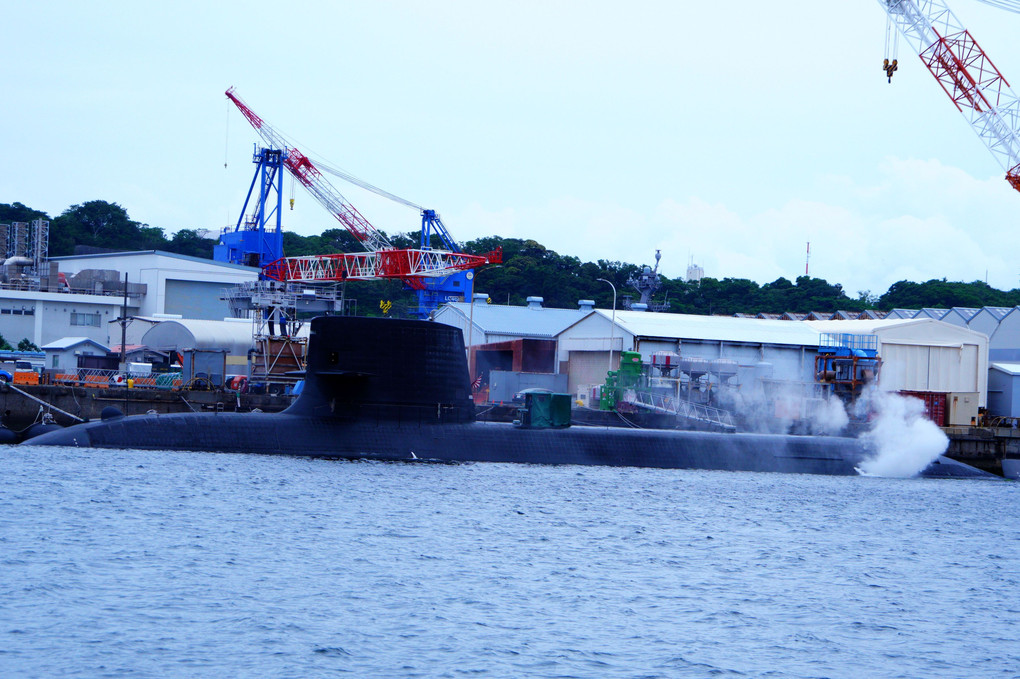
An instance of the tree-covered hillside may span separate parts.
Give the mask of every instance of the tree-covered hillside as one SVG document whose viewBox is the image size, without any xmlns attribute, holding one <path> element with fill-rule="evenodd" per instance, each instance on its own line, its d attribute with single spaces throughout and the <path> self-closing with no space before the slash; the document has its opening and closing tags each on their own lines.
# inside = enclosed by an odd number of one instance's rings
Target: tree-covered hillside
<svg viewBox="0 0 1020 679">
<path fill-rule="evenodd" d="M 39 218 L 50 220 L 50 235 L 49 254 L 54 257 L 75 254 L 76 245 L 120 251 L 127 250 L 147 250 L 158 249 L 176 253 L 207 258 L 212 258 L 215 240 L 201 237 L 196 229 L 183 228 L 168 239 L 163 229 L 131 220 L 126 211 L 120 205 L 100 200 L 94 200 L 70 207 L 56 217 L 51 217 L 45 213 L 25 206 L 17 201 L 12 204 L 0 204 L 0 223 L 6 224 L 17 221 L 26 222 Z"/>
<path fill-rule="evenodd" d="M 695 283 L 663 277 L 663 286 L 653 301 L 668 301 L 672 312 L 699 314 L 769 313 L 877 309 L 886 311 L 895 308 L 1011 306 L 1020 304 L 1020 290 L 1000 291 L 978 281 L 969 283 L 932 280 L 922 283 L 900 280 L 879 297 L 866 292 L 850 298 L 840 285 L 803 275 L 792 281 L 783 277 L 763 285 L 740 277 L 705 278 Z M 465 243 L 466 252 L 483 253 L 503 247 L 504 263 L 477 272 L 476 291 L 488 293 L 491 303 L 521 305 L 529 295 L 542 296 L 547 307 L 574 308 L 579 299 L 593 299 L 602 308 L 612 307 L 612 289 L 599 278 L 611 281 L 616 287 L 619 301 L 628 294 L 637 300 L 638 294 L 627 286 L 627 279 L 640 270 L 639 264 L 602 260 L 586 263 L 574 256 L 558 254 L 533 240 L 511 239 L 490 236 Z M 50 256 L 73 255 L 77 246 L 118 250 L 161 250 L 211 259 L 215 240 L 201 237 L 197 229 L 182 228 L 168 238 L 163 229 L 131 220 L 125 209 L 115 203 L 95 200 L 71 206 L 55 218 L 19 203 L 0 204 L 0 224 L 41 218 L 50 220 Z M 349 283 L 348 296 L 357 299 L 359 314 L 379 313 L 379 302 L 392 302 L 396 314 L 414 304 L 414 295 L 397 281 Z M 336 227 L 314 237 L 285 232 L 283 249 L 288 256 L 361 251 L 361 247 L 349 232 Z M 418 234 L 388 234 L 388 238 L 398 247 L 416 247 Z"/>
</svg>

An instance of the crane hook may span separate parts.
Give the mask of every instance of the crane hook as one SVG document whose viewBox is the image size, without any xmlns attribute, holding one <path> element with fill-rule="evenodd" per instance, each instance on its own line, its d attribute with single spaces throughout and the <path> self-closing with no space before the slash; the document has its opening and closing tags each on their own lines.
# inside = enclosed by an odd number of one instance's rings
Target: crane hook
<svg viewBox="0 0 1020 679">
<path fill-rule="evenodd" d="M 894 72 L 898 70 L 898 59 L 893 59 L 890 63 L 890 59 L 884 59 L 883 65 L 883 69 L 887 76 L 889 84 Z"/>
</svg>

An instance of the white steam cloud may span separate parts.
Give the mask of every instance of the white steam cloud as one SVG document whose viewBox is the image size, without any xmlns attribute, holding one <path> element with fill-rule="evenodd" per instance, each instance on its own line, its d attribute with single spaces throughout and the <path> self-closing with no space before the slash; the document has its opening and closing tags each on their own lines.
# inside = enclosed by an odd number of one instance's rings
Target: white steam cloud
<svg viewBox="0 0 1020 679">
<path fill-rule="evenodd" d="M 783 384 L 777 381 L 767 395 L 760 390 L 748 390 L 729 395 L 727 400 L 722 401 L 722 405 L 735 413 L 748 430 L 760 433 L 789 433 L 823 435 L 836 435 L 842 433 L 849 423 L 849 418 L 843 401 L 833 396 L 823 397 L 815 395 L 808 396 L 803 385 L 796 383 Z"/>
<path fill-rule="evenodd" d="M 814 409 L 809 412 L 813 428 L 820 433 L 833 435 L 841 432 L 849 423 L 849 417 L 842 401 L 834 396 L 819 401 Z"/>
<path fill-rule="evenodd" d="M 905 478 L 915 476 L 946 451 L 950 440 L 935 423 L 925 417 L 923 401 L 894 393 L 874 390 L 857 402 L 858 409 L 867 409 L 859 412 L 870 412 L 872 417 L 872 428 L 862 436 L 875 451 L 873 456 L 862 463 L 857 470 L 863 475 Z"/>
</svg>

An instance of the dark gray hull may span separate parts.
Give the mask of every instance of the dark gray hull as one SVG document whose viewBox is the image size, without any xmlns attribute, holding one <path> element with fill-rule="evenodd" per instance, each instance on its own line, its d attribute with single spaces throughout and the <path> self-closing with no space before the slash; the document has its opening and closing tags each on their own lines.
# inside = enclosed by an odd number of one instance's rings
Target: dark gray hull
<svg viewBox="0 0 1020 679">
<path fill-rule="evenodd" d="M 341 422 L 327 418 L 310 418 L 281 414 L 183 414 L 134 416 L 84 424 L 35 437 L 30 444 L 117 448 L 157 449 L 290 455 L 347 459 L 461 462 L 498 462 L 624 466 L 851 475 L 867 453 L 857 440 L 832 437 L 810 437 L 585 427 L 533 430 L 502 423 L 424 424 Z"/>
<path fill-rule="evenodd" d="M 869 453 L 859 439 L 574 426 L 562 429 L 523 429 L 507 423 L 476 423 L 462 337 L 458 329 L 428 322 L 326 316 L 312 320 L 305 388 L 292 406 L 280 414 L 194 413 L 112 417 L 37 436 L 29 444 L 294 455 L 357 460 L 464 462 L 503 462 L 562 465 L 566 464 L 851 475 Z"/>
</svg>

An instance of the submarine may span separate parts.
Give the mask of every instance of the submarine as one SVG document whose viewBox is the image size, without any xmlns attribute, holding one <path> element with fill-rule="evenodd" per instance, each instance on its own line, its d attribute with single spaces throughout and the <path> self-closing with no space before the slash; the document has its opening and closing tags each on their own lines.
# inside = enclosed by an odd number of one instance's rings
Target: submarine
<svg viewBox="0 0 1020 679">
<path fill-rule="evenodd" d="M 25 444 L 120 449 L 148 449 L 284 455 L 351 460 L 513 463 L 595 465 L 840 475 L 858 475 L 857 468 L 874 453 L 861 438 L 575 426 L 552 428 L 517 426 L 513 423 L 476 421 L 461 329 L 428 321 L 357 317 L 324 316 L 311 319 L 304 387 L 294 403 L 281 413 L 183 413 L 122 416 L 118 410 L 94 421 L 43 434 Z M 929 465 L 920 475 L 959 477 L 992 475 L 944 457 Z"/>
</svg>

